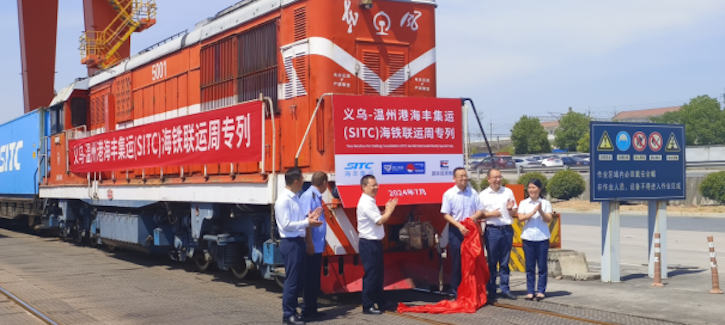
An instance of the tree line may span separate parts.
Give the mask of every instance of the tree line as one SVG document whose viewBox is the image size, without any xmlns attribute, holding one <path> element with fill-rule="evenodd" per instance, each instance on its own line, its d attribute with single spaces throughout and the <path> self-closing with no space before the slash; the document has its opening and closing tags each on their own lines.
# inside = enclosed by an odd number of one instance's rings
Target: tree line
<svg viewBox="0 0 725 325">
<path fill-rule="evenodd" d="M 661 116 L 650 119 L 653 123 L 676 124 L 685 124 L 686 145 L 712 145 L 725 144 L 725 113 L 717 99 L 702 95 L 692 99 L 676 111 L 668 112 Z M 523 115 L 514 125 L 510 131 L 515 154 L 527 154 L 550 153 L 552 149 L 552 143 L 547 139 L 548 134 L 538 118 Z M 583 152 L 589 152 L 590 148 L 589 125 L 591 118 L 585 114 L 574 112 L 569 112 L 560 118 L 558 128 L 555 132 L 555 139 L 553 145 L 563 150 Z"/>
</svg>

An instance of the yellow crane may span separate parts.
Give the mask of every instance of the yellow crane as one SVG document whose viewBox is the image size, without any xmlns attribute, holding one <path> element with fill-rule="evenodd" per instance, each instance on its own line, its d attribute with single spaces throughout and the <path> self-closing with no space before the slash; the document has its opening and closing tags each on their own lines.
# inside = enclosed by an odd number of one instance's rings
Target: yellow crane
<svg viewBox="0 0 725 325">
<path fill-rule="evenodd" d="M 140 32 L 154 25 L 156 21 L 156 14 L 157 8 L 154 0 L 107 0 L 118 14 L 102 31 L 86 31 L 81 35 L 80 40 L 81 63 L 86 65 L 90 68 L 101 69 L 105 69 L 114 65 L 124 59 L 118 52 L 119 48 L 129 39 L 132 33 L 136 32 Z"/>
</svg>

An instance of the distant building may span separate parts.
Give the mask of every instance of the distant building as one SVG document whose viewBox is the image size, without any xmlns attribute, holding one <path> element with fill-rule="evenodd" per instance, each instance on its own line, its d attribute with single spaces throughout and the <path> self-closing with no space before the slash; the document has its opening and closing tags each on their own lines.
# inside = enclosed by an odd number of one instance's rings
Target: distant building
<svg viewBox="0 0 725 325">
<path fill-rule="evenodd" d="M 549 141 L 553 141 L 555 138 L 555 132 L 559 127 L 559 121 L 552 121 L 548 122 L 542 122 L 540 123 L 544 128 L 547 133 L 547 137 Z"/>
<path fill-rule="evenodd" d="M 658 108 L 641 110 L 628 111 L 622 112 L 613 117 L 613 121 L 620 122 L 642 122 L 646 123 L 651 122 L 651 118 L 658 117 L 663 115 L 668 112 L 672 112 L 677 111 L 682 107 L 677 106 L 673 107 Z"/>
<path fill-rule="evenodd" d="M 553 136 L 556 130 L 559 126 L 559 121 L 552 121 L 548 122 L 542 122 L 540 123 L 544 128 L 547 133 L 548 134 Z"/>
</svg>

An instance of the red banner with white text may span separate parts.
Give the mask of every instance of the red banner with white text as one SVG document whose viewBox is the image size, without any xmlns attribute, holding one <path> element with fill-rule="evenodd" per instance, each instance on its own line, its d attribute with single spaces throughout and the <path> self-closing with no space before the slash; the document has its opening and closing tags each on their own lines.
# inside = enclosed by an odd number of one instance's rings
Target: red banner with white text
<svg viewBox="0 0 725 325">
<path fill-rule="evenodd" d="M 77 173 L 198 164 L 230 163 L 235 162 L 261 162 L 263 139 L 263 102 L 256 101 L 153 123 L 98 135 L 69 142 L 71 172 Z"/>
<path fill-rule="evenodd" d="M 335 139 L 335 162 L 336 184 L 345 207 L 355 207 L 361 194 L 360 181 L 364 175 L 374 175 L 380 187 L 376 199 L 381 206 L 391 198 L 398 198 L 401 205 L 425 204 L 440 204 L 444 192 L 453 186 L 453 169 L 463 166 L 462 105 L 459 99 L 335 95 L 332 99 Z"/>
</svg>

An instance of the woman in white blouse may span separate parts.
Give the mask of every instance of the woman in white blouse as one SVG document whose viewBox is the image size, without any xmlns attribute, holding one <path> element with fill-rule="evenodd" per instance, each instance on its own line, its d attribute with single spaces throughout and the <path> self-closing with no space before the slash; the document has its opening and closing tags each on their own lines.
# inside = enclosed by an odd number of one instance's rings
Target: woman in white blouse
<svg viewBox="0 0 725 325">
<path fill-rule="evenodd" d="M 549 231 L 548 224 L 552 219 L 552 208 L 550 202 L 541 198 L 542 184 L 540 180 L 536 179 L 532 179 L 527 185 L 527 190 L 530 197 L 520 202 L 518 210 L 518 219 L 525 223 L 521 236 L 525 258 L 527 278 L 527 293 L 526 300 L 531 300 L 535 299 L 539 301 L 543 299 L 546 288 L 548 271 L 547 264 L 550 233 Z M 537 264 L 539 269 L 538 276 L 538 286 L 535 292 L 536 276 L 536 270 Z"/>
</svg>

